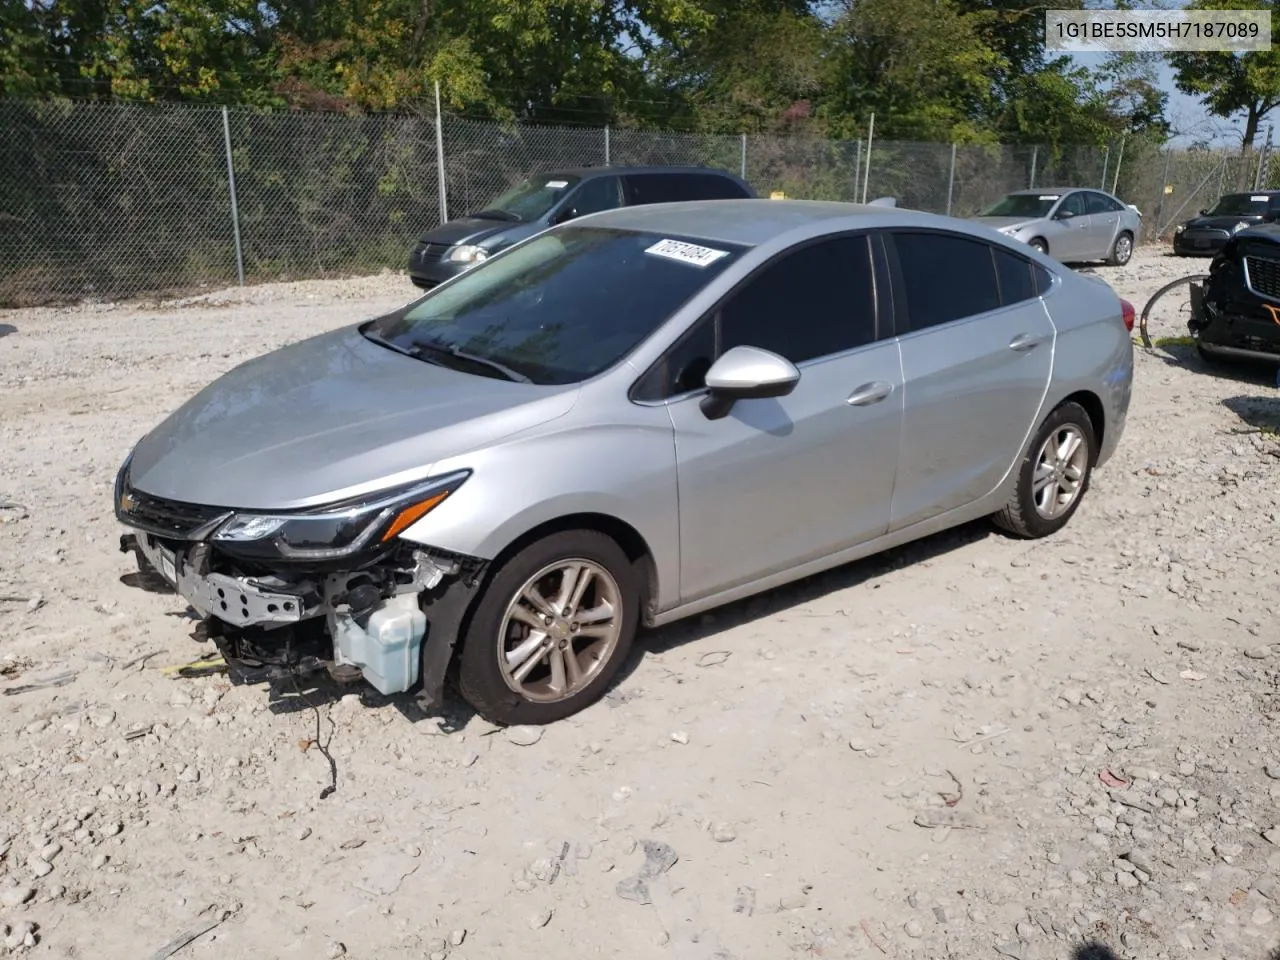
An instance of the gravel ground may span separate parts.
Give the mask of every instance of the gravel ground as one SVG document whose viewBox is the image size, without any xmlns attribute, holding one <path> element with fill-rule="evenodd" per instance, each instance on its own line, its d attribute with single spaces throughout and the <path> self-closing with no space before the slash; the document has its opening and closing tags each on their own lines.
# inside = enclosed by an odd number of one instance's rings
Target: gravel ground
<svg viewBox="0 0 1280 960">
<path fill-rule="evenodd" d="M 1016 542 L 979 523 L 645 636 L 623 679 L 600 705 L 543 730 L 495 730 L 457 706 L 451 724 L 421 718 L 395 697 L 230 686 L 224 677 L 177 678 L 164 669 L 202 655 L 178 599 L 128 588 L 109 501 L 114 470 L 136 437 L 203 384 L 245 358 L 411 299 L 403 276 L 257 287 L 157 306 L 101 305 L 0 314 L 0 872 L 0 950 L 31 957 L 139 958 L 203 930 L 178 956 L 233 958 L 724 958 L 1202 958 L 1265 960 L 1280 942 L 1280 639 L 1276 627 L 1279 402 L 1271 370 L 1208 371 L 1184 344 L 1138 353 L 1134 405 L 1125 439 L 1068 528 L 1046 542 Z M 1097 271 L 1140 308 L 1154 288 L 1205 265 L 1143 251 L 1127 268 Z"/>
</svg>

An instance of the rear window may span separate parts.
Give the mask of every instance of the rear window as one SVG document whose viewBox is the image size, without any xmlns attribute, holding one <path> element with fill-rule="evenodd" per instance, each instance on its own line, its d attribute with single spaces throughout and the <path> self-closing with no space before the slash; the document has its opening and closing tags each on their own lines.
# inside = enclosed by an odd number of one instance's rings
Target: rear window
<svg viewBox="0 0 1280 960">
<path fill-rule="evenodd" d="M 432 361 L 491 376 L 505 367 L 516 378 L 547 385 L 576 383 L 612 367 L 738 258 L 744 247 L 655 234 L 583 226 L 558 229 L 541 235 L 502 256 L 483 263 L 402 310 L 374 321 L 362 330 L 373 338 Z"/>
</svg>

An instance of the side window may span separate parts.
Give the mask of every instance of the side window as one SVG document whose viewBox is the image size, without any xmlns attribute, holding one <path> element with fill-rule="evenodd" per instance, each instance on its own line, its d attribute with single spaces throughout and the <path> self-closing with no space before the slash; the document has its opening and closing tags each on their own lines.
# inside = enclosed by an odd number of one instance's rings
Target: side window
<svg viewBox="0 0 1280 960">
<path fill-rule="evenodd" d="M 1087 214 L 1087 208 L 1084 193 L 1078 191 L 1068 195 L 1063 201 L 1061 209 L 1068 211 L 1075 216 L 1082 216 Z"/>
<path fill-rule="evenodd" d="M 1052 285 L 1052 275 L 1045 269 L 1037 264 L 1031 264 L 1032 275 L 1035 292 L 1037 296 L 1042 296 L 1049 292 Z"/>
<path fill-rule="evenodd" d="M 909 333 L 997 309 L 1001 302 L 992 249 L 988 244 L 957 235 L 933 232 L 903 232 L 893 234 L 902 283 Z"/>
<path fill-rule="evenodd" d="M 620 206 L 619 186 L 617 178 L 612 176 L 605 176 L 587 180 L 569 200 L 568 209 L 572 210 L 572 216 L 577 217 L 612 209 Z"/>
<path fill-rule="evenodd" d="M 1113 203 L 1110 199 L 1101 194 L 1094 192 L 1089 192 L 1086 196 L 1086 208 L 1088 214 L 1105 214 L 1114 212 L 1120 208 Z"/>
<path fill-rule="evenodd" d="M 713 174 L 688 174 L 686 175 L 674 175 L 672 179 L 679 181 L 675 189 L 679 195 L 678 199 L 687 200 L 742 199 L 747 195 L 738 184 L 726 177 Z"/>
<path fill-rule="evenodd" d="M 702 388 L 707 370 L 717 357 L 735 346 L 748 345 L 770 350 L 797 364 L 871 343 L 877 339 L 873 274 L 868 236 L 862 235 L 824 240 L 798 249 L 769 264 L 726 298 L 674 346 L 637 391 L 638 399 L 655 400 Z M 796 310 L 797 301 L 805 303 L 802 313 Z"/>
<path fill-rule="evenodd" d="M 670 184 L 671 175 L 663 174 L 638 174 L 626 177 L 629 205 L 640 205 L 673 201 L 678 198 L 673 196 Z"/>
<path fill-rule="evenodd" d="M 997 247 L 992 247 L 1002 304 L 1008 305 L 1032 299 L 1038 296 L 1034 277 L 1032 273 L 1033 265 L 1028 261 L 1012 253 Z"/>
</svg>

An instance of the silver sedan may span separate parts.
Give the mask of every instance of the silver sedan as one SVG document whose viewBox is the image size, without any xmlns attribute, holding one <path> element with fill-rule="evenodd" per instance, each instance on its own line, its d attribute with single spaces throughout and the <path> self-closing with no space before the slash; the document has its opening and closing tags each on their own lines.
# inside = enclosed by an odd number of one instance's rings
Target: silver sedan
<svg viewBox="0 0 1280 960">
<path fill-rule="evenodd" d="M 791 201 L 729 200 L 630 208 L 592 215 L 524 240 L 395 312 L 268 353 L 216 379 L 139 441 L 118 472 L 114 508 L 147 581 L 176 590 L 202 618 L 196 635 L 214 643 L 242 680 L 282 678 L 317 670 L 391 694 L 415 689 L 424 708 L 438 708 L 447 671 L 477 712 L 497 723 L 547 723 L 582 710 L 602 695 L 627 657 L 638 628 L 665 624 L 988 515 L 1015 537 L 1048 537 L 1080 508 L 1092 472 L 1110 459 L 1124 433 L 1133 373 L 1132 308 L 1100 280 L 1075 274 L 1029 247 L 965 221 L 882 207 Z"/>
<path fill-rule="evenodd" d="M 1141 235 L 1141 215 L 1138 209 L 1101 190 L 1072 188 L 1039 188 L 1009 193 L 974 219 L 1065 263 L 1105 260 L 1112 265 L 1124 265 L 1129 261 Z"/>
</svg>

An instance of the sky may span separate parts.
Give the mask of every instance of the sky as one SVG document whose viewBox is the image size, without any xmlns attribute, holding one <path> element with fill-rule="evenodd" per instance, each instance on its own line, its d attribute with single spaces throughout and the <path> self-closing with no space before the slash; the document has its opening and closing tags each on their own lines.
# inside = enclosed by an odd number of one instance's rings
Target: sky
<svg viewBox="0 0 1280 960">
<path fill-rule="evenodd" d="M 1238 132 L 1232 140 L 1233 128 L 1241 128 L 1243 124 L 1210 117 L 1199 99 L 1179 92 L 1174 83 L 1173 70 L 1163 61 L 1158 69 L 1159 85 L 1169 96 L 1166 114 L 1177 135 L 1171 139 L 1171 146 L 1187 146 L 1197 140 L 1206 140 L 1212 143 L 1230 146 L 1239 144 Z M 1072 59 L 1082 66 L 1092 70 L 1101 67 L 1107 53 L 1072 53 Z"/>
</svg>

